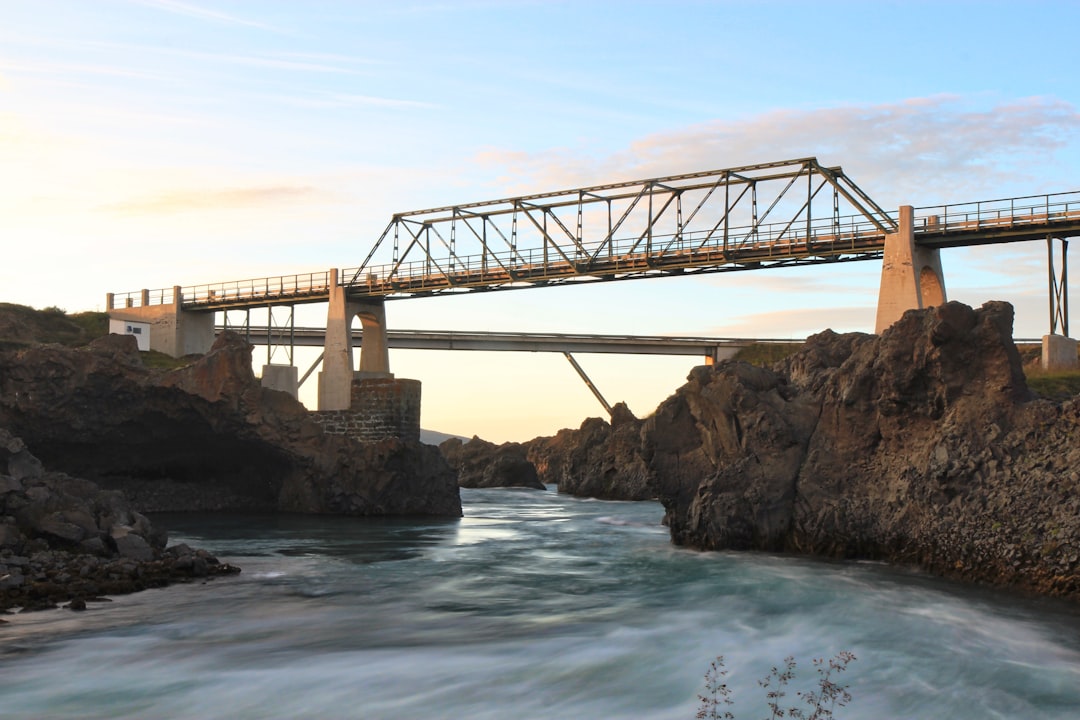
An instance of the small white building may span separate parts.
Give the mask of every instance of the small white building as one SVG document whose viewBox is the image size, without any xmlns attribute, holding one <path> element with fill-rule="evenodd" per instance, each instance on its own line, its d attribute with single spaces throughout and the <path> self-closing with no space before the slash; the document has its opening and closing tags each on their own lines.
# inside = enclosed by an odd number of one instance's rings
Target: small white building
<svg viewBox="0 0 1080 720">
<path fill-rule="evenodd" d="M 150 323 L 110 318 L 109 325 L 109 330 L 110 334 L 118 334 L 131 335 L 136 338 L 139 351 L 150 351 Z"/>
</svg>

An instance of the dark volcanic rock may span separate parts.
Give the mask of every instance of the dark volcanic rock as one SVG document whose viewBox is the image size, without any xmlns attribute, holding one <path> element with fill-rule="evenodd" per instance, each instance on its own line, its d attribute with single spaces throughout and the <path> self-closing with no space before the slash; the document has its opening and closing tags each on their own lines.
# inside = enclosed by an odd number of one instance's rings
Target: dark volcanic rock
<svg viewBox="0 0 1080 720">
<path fill-rule="evenodd" d="M 497 446 L 475 436 L 465 444 L 458 438 L 449 438 L 439 445 L 439 450 L 450 465 L 458 474 L 459 486 L 469 488 L 522 487 L 542 490 L 547 489 L 538 478 L 536 467 L 526 458 L 525 447 L 517 443 L 506 443 Z"/>
<path fill-rule="evenodd" d="M 300 403 L 285 393 L 262 388 L 251 370 L 251 347 L 235 334 L 225 333 L 208 353 L 181 369 L 165 372 L 144 368 L 133 337 L 107 335 L 81 350 L 46 345 L 0 354 L 0 424 L 23 438 L 49 466 L 123 491 L 141 510 L 285 510 L 316 513 L 387 514 L 461 516 L 460 500 L 453 473 L 435 450 L 417 443 L 391 441 L 370 445 L 323 433 Z"/>
<path fill-rule="evenodd" d="M 47 471 L 29 453 L 20 439 L 0 428 L 0 611 L 17 606 L 27 610 L 48 608 L 71 599 L 73 609 L 85 608 L 85 601 L 104 594 L 125 593 L 191 579 L 193 558 L 200 558 L 206 570 L 201 576 L 233 574 L 240 571 L 205 553 L 182 546 L 166 549 L 166 534 L 132 509 L 118 491 L 102 490 L 92 483 L 60 473 Z M 13 484 L 12 466 L 37 469 Z"/>
<path fill-rule="evenodd" d="M 1059 404 L 1034 398 L 1027 388 L 1012 337 L 1012 309 L 1007 303 L 988 303 L 977 311 L 955 302 L 938 308 L 909 312 L 881 336 L 824 332 L 809 339 L 804 350 L 768 370 L 733 362 L 693 370 L 688 383 L 662 404 L 642 429 L 643 448 L 676 543 L 702 548 L 757 548 L 915 564 L 932 572 L 963 579 L 1022 587 L 1050 594 L 1080 596 L 1080 398 Z"/>
<path fill-rule="evenodd" d="M 527 453 L 544 483 L 556 483 L 560 492 L 582 497 L 618 500 L 639 500 L 655 498 L 656 494 L 650 483 L 650 472 L 641 454 L 641 422 L 630 411 L 623 402 L 614 406 L 610 423 L 599 418 L 589 418 L 576 430 L 564 429 L 552 437 L 541 437 L 526 443 Z"/>
</svg>

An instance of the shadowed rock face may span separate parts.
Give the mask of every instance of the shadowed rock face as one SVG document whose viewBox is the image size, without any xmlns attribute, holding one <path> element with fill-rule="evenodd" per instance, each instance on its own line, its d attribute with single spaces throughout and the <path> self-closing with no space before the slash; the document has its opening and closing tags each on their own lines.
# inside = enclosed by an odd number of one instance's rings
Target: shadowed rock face
<svg viewBox="0 0 1080 720">
<path fill-rule="evenodd" d="M 285 393 L 263 389 L 251 371 L 251 347 L 238 336 L 225 333 L 207 354 L 180 370 L 161 372 L 143 368 L 133 337 L 107 336 L 80 350 L 45 345 L 0 355 L 0 427 L 8 427 L 50 466 L 124 491 L 141 510 L 284 510 L 315 513 L 461 515 L 460 502 L 453 473 L 433 447 L 391 440 L 367 445 L 323 433 L 300 403 Z"/>
<path fill-rule="evenodd" d="M 616 500 L 640 500 L 656 498 L 655 490 L 650 483 L 650 474 L 641 454 L 641 422 L 630 411 L 623 402 L 614 406 L 610 423 L 600 418 L 589 418 L 576 430 L 564 429 L 552 437 L 536 438 L 526 444 L 528 458 L 534 463 L 542 480 L 547 483 L 557 483 L 559 492 L 581 497 L 591 497 Z"/>
<path fill-rule="evenodd" d="M 642 452 L 664 506 L 674 542 L 705 549 L 754 548 L 913 563 L 940 574 L 1080 598 L 1080 400 L 1061 403 L 1032 399 L 1012 339 L 1012 306 L 991 302 L 976 310 L 954 302 L 938 308 L 910 312 L 881 336 L 824 332 L 809 339 L 804 350 L 768 370 L 733 362 L 694 369 L 685 385 L 663 403 L 642 428 Z"/>
<path fill-rule="evenodd" d="M 126 593 L 192 579 L 239 572 L 238 568 L 220 563 L 208 553 L 181 545 L 166 549 L 165 531 L 134 510 L 120 492 L 104 490 L 87 480 L 48 470 L 28 451 L 22 440 L 0 427 L 0 614 L 12 606 L 30 610 L 54 607 L 58 603 L 70 600 L 72 609 L 85 609 L 85 602 L 104 594 Z"/>
<path fill-rule="evenodd" d="M 526 458 L 524 447 L 517 443 L 506 443 L 497 446 L 475 436 L 465 444 L 458 438 L 449 438 L 439 445 L 439 450 L 458 474 L 458 482 L 461 487 L 476 488 L 511 487 L 521 487 L 544 490 L 545 486 L 538 478 L 536 468 Z"/>
</svg>

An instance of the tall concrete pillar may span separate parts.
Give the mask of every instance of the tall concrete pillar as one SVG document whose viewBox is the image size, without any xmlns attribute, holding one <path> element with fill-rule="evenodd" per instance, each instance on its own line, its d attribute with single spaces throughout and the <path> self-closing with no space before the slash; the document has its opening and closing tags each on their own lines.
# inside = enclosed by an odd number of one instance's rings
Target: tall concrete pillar
<svg viewBox="0 0 1080 720">
<path fill-rule="evenodd" d="M 389 368 L 387 330 L 384 302 L 381 298 L 354 303 L 358 306 L 357 315 L 361 321 L 363 331 L 359 372 L 362 378 L 380 378 L 392 377 Z"/>
<path fill-rule="evenodd" d="M 353 318 L 359 316 L 363 327 L 363 338 L 360 368 L 363 377 L 390 377 L 384 303 L 381 299 L 363 300 L 348 300 L 345 290 L 339 283 L 337 268 L 330 270 L 329 300 L 323 361 L 323 369 L 319 374 L 318 410 L 348 410 L 351 406 L 352 383 L 354 378 L 351 332 Z"/>
<path fill-rule="evenodd" d="M 903 205 L 899 211 L 899 227 L 897 233 L 886 234 L 875 331 L 878 335 L 898 320 L 906 310 L 938 306 L 947 302 L 939 250 L 916 247 L 914 240 L 913 207 Z"/>
</svg>

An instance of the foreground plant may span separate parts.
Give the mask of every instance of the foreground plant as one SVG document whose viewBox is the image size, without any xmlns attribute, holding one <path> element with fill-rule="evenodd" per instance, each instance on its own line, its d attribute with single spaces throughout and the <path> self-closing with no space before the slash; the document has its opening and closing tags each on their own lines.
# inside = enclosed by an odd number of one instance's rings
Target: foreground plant
<svg viewBox="0 0 1080 720">
<path fill-rule="evenodd" d="M 771 713 L 769 720 L 786 717 L 795 720 L 833 720 L 835 707 L 844 707 L 852 698 L 846 685 L 837 684 L 833 678 L 844 671 L 849 663 L 856 660 L 855 654 L 843 651 L 827 661 L 821 658 L 812 660 L 818 675 L 816 691 L 795 692 L 802 705 L 784 707 L 782 703 L 787 694 L 787 686 L 795 677 L 796 662 L 792 656 L 785 658 L 782 669 L 774 666 L 768 676 L 758 681 L 760 686 L 766 690 L 766 703 Z M 727 674 L 722 656 L 718 656 L 710 665 L 705 675 L 705 694 L 699 695 L 700 706 L 696 716 L 700 720 L 736 720 L 729 707 L 734 704 L 730 689 L 725 681 Z"/>
</svg>

